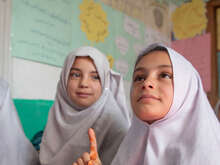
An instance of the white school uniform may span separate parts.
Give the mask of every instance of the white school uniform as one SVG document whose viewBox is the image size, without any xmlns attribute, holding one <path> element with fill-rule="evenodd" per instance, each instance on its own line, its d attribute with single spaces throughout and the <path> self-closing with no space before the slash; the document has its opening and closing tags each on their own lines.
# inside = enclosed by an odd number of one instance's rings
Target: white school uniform
<svg viewBox="0 0 220 165">
<path fill-rule="evenodd" d="M 11 98 L 10 93 L 9 86 L 4 80 L 0 79 L 0 165 L 38 165 L 39 163 L 38 153 L 37 152 L 32 145 L 25 135 L 16 110 Z"/>
</svg>

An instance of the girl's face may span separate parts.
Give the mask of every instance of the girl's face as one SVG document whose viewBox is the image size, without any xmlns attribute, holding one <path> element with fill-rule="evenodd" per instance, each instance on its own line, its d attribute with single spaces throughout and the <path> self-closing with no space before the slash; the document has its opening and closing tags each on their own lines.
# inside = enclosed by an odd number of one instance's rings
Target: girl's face
<svg viewBox="0 0 220 165">
<path fill-rule="evenodd" d="M 173 99 L 173 74 L 171 62 L 169 57 L 167 53 L 163 51 L 153 51 L 146 55 L 142 57 L 142 58 L 137 64 L 134 71 L 133 78 L 133 83 L 131 91 L 131 104 L 134 111 L 137 117 L 146 122 L 151 123 L 164 117 L 168 112 L 171 106 Z"/>
<path fill-rule="evenodd" d="M 67 88 L 68 93 L 72 101 L 78 106 L 82 108 L 86 108 L 88 107 L 97 101 L 101 95 L 102 91 L 101 82 L 97 71 L 92 59 L 89 57 L 76 57 L 76 58 L 74 62 L 70 71 Z"/>
</svg>

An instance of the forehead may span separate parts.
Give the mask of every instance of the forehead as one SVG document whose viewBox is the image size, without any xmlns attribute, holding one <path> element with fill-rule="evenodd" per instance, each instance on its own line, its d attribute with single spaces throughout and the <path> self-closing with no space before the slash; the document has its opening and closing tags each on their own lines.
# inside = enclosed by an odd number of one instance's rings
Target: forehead
<svg viewBox="0 0 220 165">
<path fill-rule="evenodd" d="M 171 62 L 170 58 L 167 52 L 163 51 L 152 51 L 154 52 L 150 52 L 150 53 L 145 55 L 140 59 L 135 68 L 142 67 L 152 67 L 162 65 L 172 65 Z"/>
<path fill-rule="evenodd" d="M 94 66 L 95 67 L 93 60 L 88 56 L 77 56 L 74 61 L 73 65 L 71 66 L 83 66 L 85 65 L 81 65 L 84 63 L 89 65 L 90 64 Z"/>
</svg>

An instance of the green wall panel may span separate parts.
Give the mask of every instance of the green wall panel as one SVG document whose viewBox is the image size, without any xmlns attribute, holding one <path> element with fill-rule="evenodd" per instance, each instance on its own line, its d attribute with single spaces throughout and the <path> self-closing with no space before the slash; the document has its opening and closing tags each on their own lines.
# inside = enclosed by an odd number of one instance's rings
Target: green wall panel
<svg viewBox="0 0 220 165">
<path fill-rule="evenodd" d="M 53 101 L 51 100 L 36 100 L 18 99 L 14 99 L 14 103 L 17 110 L 25 133 L 28 138 L 30 139 L 39 131 L 43 129 L 44 129 L 45 126 L 47 121 L 48 113 L 53 103 Z"/>
</svg>

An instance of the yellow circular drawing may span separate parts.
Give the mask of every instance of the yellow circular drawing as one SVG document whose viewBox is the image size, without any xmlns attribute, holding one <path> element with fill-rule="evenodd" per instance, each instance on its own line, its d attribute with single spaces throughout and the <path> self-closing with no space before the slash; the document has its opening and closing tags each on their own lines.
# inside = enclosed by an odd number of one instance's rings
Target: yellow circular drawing
<svg viewBox="0 0 220 165">
<path fill-rule="evenodd" d="M 100 42 L 104 42 L 104 40 L 108 35 L 109 34 L 108 29 L 108 23 L 106 14 L 102 7 L 99 3 L 95 3 L 94 0 L 83 0 L 79 8 L 80 8 L 80 14 L 79 18 L 81 23 L 81 30 L 86 33 L 87 39 L 93 42 L 97 42 L 96 43 Z"/>
<path fill-rule="evenodd" d="M 172 14 L 173 30 L 176 38 L 178 39 L 182 39 L 189 38 L 193 37 L 198 34 L 202 34 L 202 32 L 206 29 L 207 21 L 205 3 L 204 4 L 203 0 L 192 0 L 192 2 L 189 2 L 182 5 L 173 12 Z"/>
</svg>

